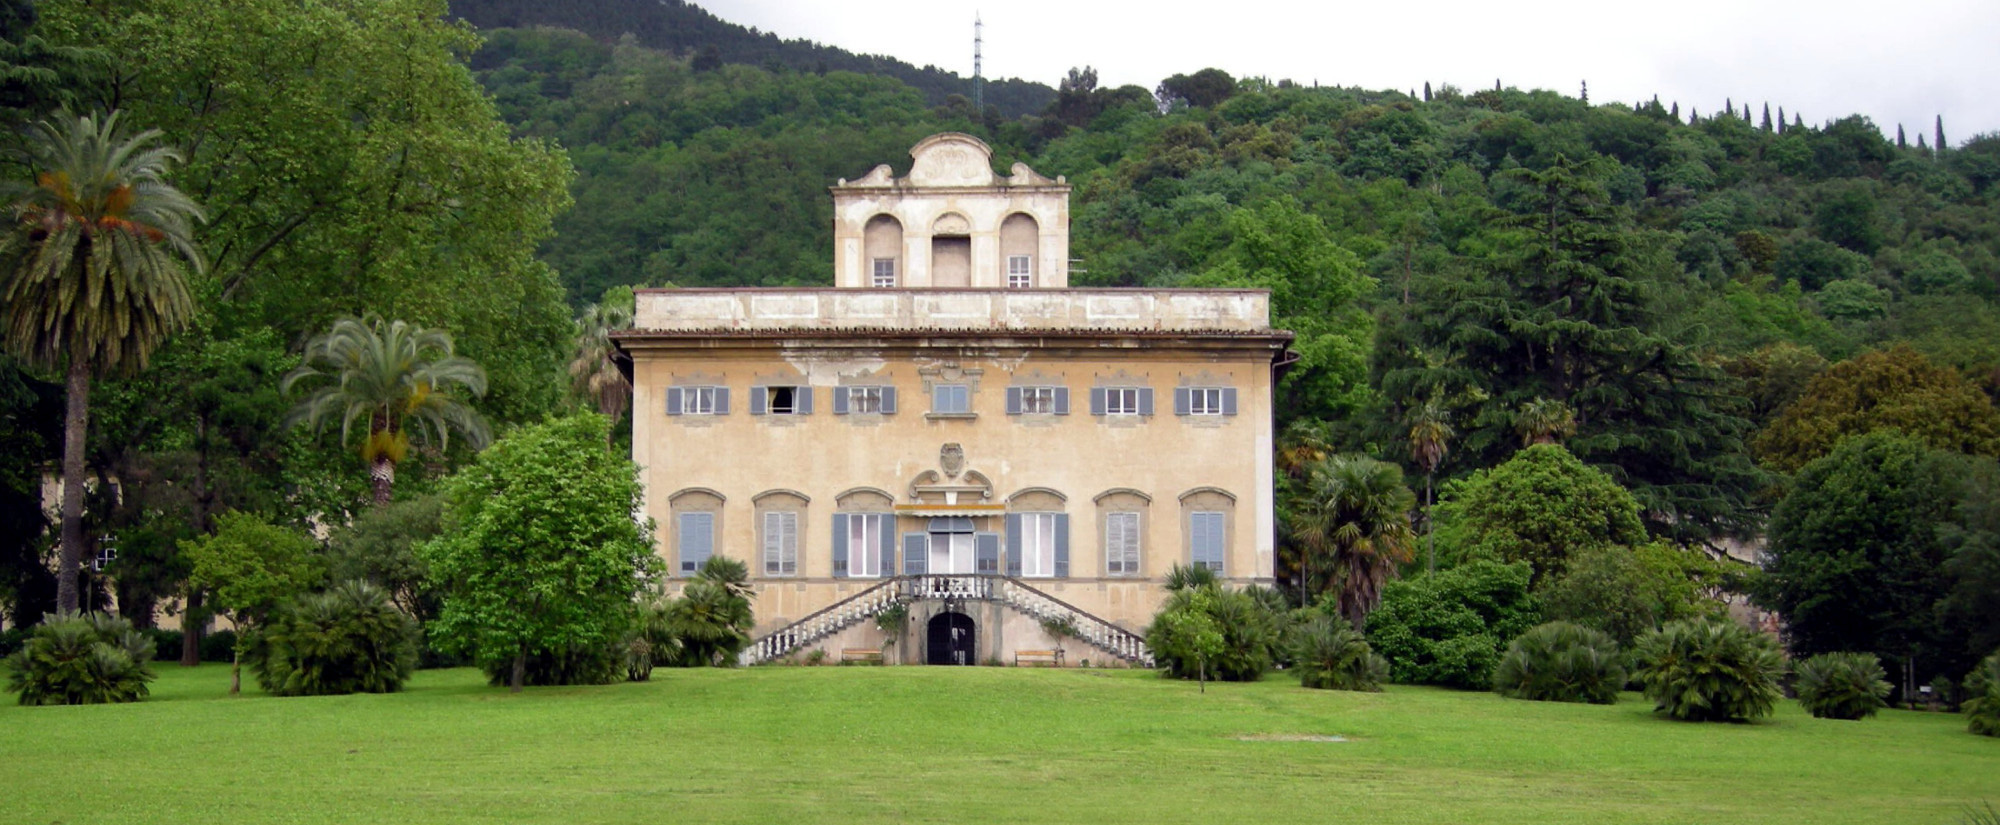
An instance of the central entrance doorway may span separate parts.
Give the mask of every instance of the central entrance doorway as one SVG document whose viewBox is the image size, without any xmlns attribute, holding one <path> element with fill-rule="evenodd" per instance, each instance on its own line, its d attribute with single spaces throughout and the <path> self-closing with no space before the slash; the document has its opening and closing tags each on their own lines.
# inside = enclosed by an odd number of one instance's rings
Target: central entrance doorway
<svg viewBox="0 0 2000 825">
<path fill-rule="evenodd" d="M 963 613 L 946 612 L 935 616 L 928 622 L 926 665 L 971 665 L 976 662 L 974 640 L 975 627 L 972 619 Z"/>
</svg>

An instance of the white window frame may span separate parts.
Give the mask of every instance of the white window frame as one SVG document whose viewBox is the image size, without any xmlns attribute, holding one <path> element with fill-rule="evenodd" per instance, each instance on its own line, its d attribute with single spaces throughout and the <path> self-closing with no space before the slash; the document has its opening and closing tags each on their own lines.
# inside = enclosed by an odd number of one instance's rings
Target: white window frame
<svg viewBox="0 0 2000 825">
<path fill-rule="evenodd" d="M 800 415 L 799 393 L 810 391 L 806 388 L 792 385 L 774 385 L 765 387 L 765 413 L 771 415 Z M 778 405 L 778 397 L 781 390 L 790 395 L 789 405 L 782 409 Z"/>
<path fill-rule="evenodd" d="M 1106 514 L 1104 526 L 1104 549 L 1107 576 L 1140 576 L 1142 518 L 1138 511 L 1114 511 Z"/>
<path fill-rule="evenodd" d="M 798 571 L 799 527 L 799 514 L 795 511 L 768 511 L 763 513 L 762 550 L 762 568 L 766 577 L 787 577 L 796 576 Z"/>
<path fill-rule="evenodd" d="M 1223 387 L 1189 387 L 1189 415 L 1206 416 L 1220 416 L 1224 414 Z"/>
<path fill-rule="evenodd" d="M 1023 414 L 1053 414 L 1056 408 L 1055 404 L 1056 388 L 1052 386 L 1029 386 L 1020 388 L 1020 409 Z"/>
<path fill-rule="evenodd" d="M 1028 255 L 1012 255 L 1007 257 L 1007 267 L 1008 287 L 1016 289 L 1032 288 L 1033 284 L 1032 257 Z"/>
<path fill-rule="evenodd" d="M 851 578 L 879 578 L 884 575 L 881 549 L 883 532 L 892 529 L 891 523 L 892 515 L 880 513 L 854 513 L 847 516 L 847 550 L 848 568 L 847 575 Z"/>
<path fill-rule="evenodd" d="M 896 265 L 896 259 L 891 257 L 872 258 L 871 265 L 871 287 L 876 288 L 893 288 L 897 285 Z"/>
<path fill-rule="evenodd" d="M 681 415 L 714 415 L 719 386 L 686 386 L 680 388 L 682 404 Z"/>
<path fill-rule="evenodd" d="M 1020 561 L 1021 575 L 1026 578 L 1054 578 L 1056 570 L 1056 560 L 1055 556 L 1057 513 L 1051 512 L 1020 513 L 1018 521 L 1022 534 L 1019 539 L 1022 557 Z"/>
<path fill-rule="evenodd" d="M 1140 414 L 1140 389 L 1136 387 L 1108 387 L 1104 389 L 1105 403 L 1105 414 L 1109 416 L 1136 416 Z"/>
<path fill-rule="evenodd" d="M 936 414 L 966 414 L 971 413 L 970 384 L 935 384 L 932 389 L 932 412 Z M 946 399 L 954 399 L 963 403 L 955 405 L 948 403 Z M 956 405 L 957 409 L 949 408 Z"/>
<path fill-rule="evenodd" d="M 850 386 L 841 388 L 847 395 L 847 409 L 850 414 L 880 414 L 883 397 L 882 386 Z"/>
<path fill-rule="evenodd" d="M 1201 566 L 1207 567 L 1218 575 L 1224 574 L 1227 564 L 1228 538 L 1228 514 L 1222 511 L 1200 510 L 1189 513 L 1189 567 Z M 1205 517 L 1212 518 L 1215 523 L 1211 535 L 1215 543 L 1215 556 L 1217 560 L 1213 566 L 1201 561 L 1201 548 L 1196 546 L 1194 526 L 1195 521 Z"/>
</svg>

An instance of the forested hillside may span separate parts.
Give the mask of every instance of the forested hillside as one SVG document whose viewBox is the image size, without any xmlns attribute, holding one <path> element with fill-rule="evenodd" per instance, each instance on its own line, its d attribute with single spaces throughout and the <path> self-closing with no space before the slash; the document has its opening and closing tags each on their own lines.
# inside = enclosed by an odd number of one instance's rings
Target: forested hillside
<svg viewBox="0 0 2000 825">
<path fill-rule="evenodd" d="M 483 29 L 549 27 L 576 30 L 608 43 L 629 34 L 641 45 L 692 58 L 705 68 L 730 63 L 824 74 L 829 71 L 847 71 L 892 77 L 919 91 L 933 105 L 945 104 L 954 95 L 970 100 L 974 97 L 973 79 L 930 65 L 919 68 L 890 56 L 857 54 L 835 47 L 798 39 L 788 40 L 722 20 L 698 6 L 679 0 L 570 0 L 554 3 L 532 0 L 452 0 L 450 13 Z M 1044 85 L 1014 78 L 986 80 L 980 98 L 999 117 L 1013 117 L 1041 110 L 1053 97 L 1053 90 Z M 969 51 L 970 35 L 969 27 L 956 33 L 965 35 Z"/>
</svg>

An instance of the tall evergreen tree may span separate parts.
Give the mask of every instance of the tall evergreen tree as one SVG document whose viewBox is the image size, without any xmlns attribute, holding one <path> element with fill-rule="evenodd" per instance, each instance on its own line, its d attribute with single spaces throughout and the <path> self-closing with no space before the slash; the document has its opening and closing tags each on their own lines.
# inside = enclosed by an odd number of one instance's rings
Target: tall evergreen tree
<svg viewBox="0 0 2000 825">
<path fill-rule="evenodd" d="M 1805 128 L 1802 120 L 1802 116 L 1795 112 L 1793 116 L 1793 128 Z"/>
<path fill-rule="evenodd" d="M 1933 144 L 1936 152 L 1940 157 L 1944 154 L 1948 147 L 1944 130 L 1941 114 L 1936 117 L 1935 126 L 1935 138 Z"/>
<path fill-rule="evenodd" d="M 1787 123 L 1784 110 L 1781 105 L 1778 110 L 1776 121 L 1776 127 L 1777 133 L 1781 135 L 1785 133 L 1787 129 Z"/>
<path fill-rule="evenodd" d="M 1742 118 L 1745 123 L 1752 123 L 1752 113 L 1750 104 L 1746 102 L 1743 110 L 1743 114 Z"/>
<path fill-rule="evenodd" d="M 1896 140 L 1898 148 L 1908 148 L 1905 132 L 1903 125 L 1899 123 L 1897 127 L 1897 136 Z"/>
<path fill-rule="evenodd" d="M 1680 116 L 1680 112 L 1677 101 L 1674 101 L 1671 105 L 1670 113 L 1678 123 Z"/>
<path fill-rule="evenodd" d="M 1438 387 L 1454 397 L 1476 398 L 1459 428 L 1461 452 L 1472 466 L 1497 463 L 1516 448 L 1517 409 L 1542 398 L 1574 411 L 1575 435 L 1565 442 L 1576 455 L 1634 490 L 1654 531 L 1693 539 L 1744 528 L 1750 521 L 1750 497 L 1762 478 L 1742 451 L 1746 422 L 1734 413 L 1739 400 L 1729 394 L 1726 376 L 1702 361 L 1693 343 L 1672 335 L 1666 301 L 1689 287 L 1660 237 L 1637 230 L 1626 211 L 1609 203 L 1603 160 L 1578 163 L 1560 155 L 1545 171 L 1520 169 L 1502 173 L 1526 189 L 1512 211 L 1496 220 L 1506 239 L 1483 278 L 1439 274 L 1420 282 L 1411 305 L 1391 309 L 1376 356 L 1381 390 L 1391 400 L 1413 408 Z M 1449 363 L 1433 364 L 1406 353 L 1450 352 Z"/>
<path fill-rule="evenodd" d="M 1585 104 L 1589 103 L 1588 87 L 1587 80 L 1581 83 L 1580 94 L 1580 101 Z"/>
<path fill-rule="evenodd" d="M 1770 105 L 1767 101 L 1763 107 L 1763 109 L 1760 127 L 1764 132 L 1772 132 L 1774 128 Z"/>
<path fill-rule="evenodd" d="M 1423 87 L 1423 100 L 1426 102 L 1431 102 L 1433 97 L 1431 84 L 1426 80 Z"/>
</svg>

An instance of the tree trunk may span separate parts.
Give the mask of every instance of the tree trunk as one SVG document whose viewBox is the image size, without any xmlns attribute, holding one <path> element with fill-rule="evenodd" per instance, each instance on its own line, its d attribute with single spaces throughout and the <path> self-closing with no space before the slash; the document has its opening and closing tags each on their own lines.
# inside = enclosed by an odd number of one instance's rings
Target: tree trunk
<svg viewBox="0 0 2000 825">
<path fill-rule="evenodd" d="M 1205 664 L 1205 656 L 1198 658 L 1198 684 L 1200 693 L 1205 694 L 1206 671 Z"/>
<path fill-rule="evenodd" d="M 240 624 L 237 629 L 238 640 L 232 655 L 231 683 L 229 692 L 232 696 L 240 694 L 241 635 L 245 630 Z"/>
<path fill-rule="evenodd" d="M 394 462 L 385 456 L 378 456 L 370 466 L 370 477 L 375 506 L 385 506 L 390 504 L 395 471 Z"/>
<path fill-rule="evenodd" d="M 191 586 L 182 613 L 182 625 L 183 639 L 180 663 L 182 667 L 194 667 L 200 664 L 200 645 L 202 633 L 206 623 L 202 610 L 204 592 L 200 588 Z"/>
<path fill-rule="evenodd" d="M 1434 504 L 1432 480 L 1434 473 L 1426 472 L 1425 520 L 1427 551 L 1427 575 L 1435 574 L 1435 541 Z"/>
<path fill-rule="evenodd" d="M 64 447 L 62 470 L 60 545 L 58 568 L 57 610 L 61 613 L 75 613 L 79 606 L 78 576 L 84 539 L 82 526 L 85 440 L 87 429 L 87 411 L 89 384 L 89 364 L 81 353 L 72 354 L 67 372 Z"/>
<path fill-rule="evenodd" d="M 511 667 L 510 692 L 517 693 L 522 691 L 525 674 L 526 656 L 525 647 L 519 649 Z"/>
</svg>

